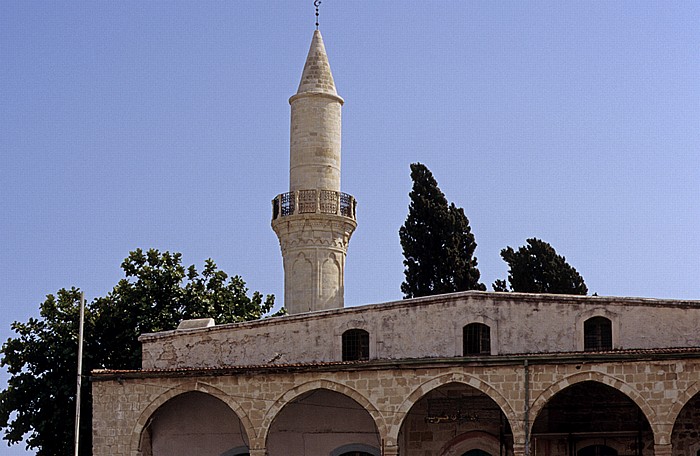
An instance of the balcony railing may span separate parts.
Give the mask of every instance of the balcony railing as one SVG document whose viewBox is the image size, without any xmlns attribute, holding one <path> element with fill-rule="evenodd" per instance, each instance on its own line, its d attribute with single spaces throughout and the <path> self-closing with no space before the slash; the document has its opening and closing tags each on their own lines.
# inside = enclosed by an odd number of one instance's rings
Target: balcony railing
<svg viewBox="0 0 700 456">
<path fill-rule="evenodd" d="M 310 189 L 308 190 L 300 190 L 280 194 L 272 200 L 273 214 L 273 220 L 282 217 L 299 214 L 311 214 L 315 213 L 340 215 L 356 220 L 356 202 L 353 196 L 345 193 L 329 190 L 322 190 Z"/>
</svg>

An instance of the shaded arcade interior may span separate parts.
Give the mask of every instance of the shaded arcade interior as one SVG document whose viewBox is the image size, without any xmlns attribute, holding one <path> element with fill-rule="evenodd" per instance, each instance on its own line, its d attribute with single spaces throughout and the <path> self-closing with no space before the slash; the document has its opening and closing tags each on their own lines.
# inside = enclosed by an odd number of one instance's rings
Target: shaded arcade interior
<svg viewBox="0 0 700 456">
<path fill-rule="evenodd" d="M 674 456 L 700 456 L 700 392 L 689 401 L 682 408 L 675 421 L 672 433 L 672 438 L 673 452 Z"/>
<path fill-rule="evenodd" d="M 531 440 L 534 455 L 587 456 L 644 456 L 653 454 L 654 439 L 649 422 L 638 405 L 626 395 L 614 388 L 596 381 L 585 381 L 567 387 L 551 398 L 539 413 L 532 427 Z"/>
<path fill-rule="evenodd" d="M 405 417 L 399 435 L 399 444 L 401 455 L 412 456 L 436 455 L 455 456 L 506 456 L 512 454 L 513 439 L 510 424 L 496 402 L 486 394 L 470 386 L 460 383 L 450 383 L 431 390 L 416 402 Z"/>
</svg>

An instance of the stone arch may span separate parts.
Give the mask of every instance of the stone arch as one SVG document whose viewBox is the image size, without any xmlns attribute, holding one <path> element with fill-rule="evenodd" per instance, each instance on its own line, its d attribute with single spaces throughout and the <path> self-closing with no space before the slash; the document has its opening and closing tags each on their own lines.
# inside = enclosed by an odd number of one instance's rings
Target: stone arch
<svg viewBox="0 0 700 456">
<path fill-rule="evenodd" d="M 316 282 L 316 272 L 313 257 L 302 251 L 293 255 L 289 254 L 289 261 L 285 255 L 285 304 L 288 309 L 292 309 L 292 313 L 306 312 L 312 310 L 317 299 L 312 291 Z"/>
<path fill-rule="evenodd" d="M 684 406 L 698 394 L 700 394 L 700 382 L 695 382 L 683 390 L 679 390 L 679 397 L 675 400 L 667 413 L 665 421 L 673 427 L 678 417 Z"/>
<path fill-rule="evenodd" d="M 472 450 L 479 449 L 495 455 L 500 453 L 500 442 L 496 437 L 486 432 L 478 431 L 472 431 L 456 437 L 445 445 L 440 451 L 439 456 L 460 456 Z"/>
<path fill-rule="evenodd" d="M 330 252 L 326 258 L 321 260 L 319 265 L 320 285 L 320 297 L 325 301 L 331 302 L 335 300 L 338 293 L 343 287 L 342 278 L 342 267 L 336 256 L 336 253 Z"/>
<path fill-rule="evenodd" d="M 353 452 L 362 452 L 370 454 L 374 456 L 380 456 L 380 450 L 376 448 L 363 444 L 348 444 L 350 445 L 345 445 L 334 450 L 330 453 L 330 456 L 341 456 L 346 453 Z"/>
<path fill-rule="evenodd" d="M 185 393 L 196 392 L 207 394 L 220 400 L 229 407 L 240 420 L 249 442 L 255 437 L 254 428 L 247 414 L 238 403 L 220 389 L 206 383 L 198 381 L 193 381 L 180 384 L 169 389 L 154 399 L 141 413 L 137 420 L 132 433 L 130 447 L 132 454 L 140 454 L 143 437 L 145 431 L 154 413 L 163 405 L 170 400 Z"/>
<path fill-rule="evenodd" d="M 274 420 L 285 406 L 304 394 L 316 390 L 323 389 L 342 394 L 352 399 L 356 402 L 368 412 L 372 418 L 380 436 L 386 435 L 386 424 L 384 418 L 375 406 L 363 395 L 356 390 L 343 384 L 327 380 L 314 380 L 302 384 L 288 390 L 277 399 L 274 403 L 267 411 L 261 423 L 257 438 L 261 442 L 267 442 L 269 435 L 270 428 Z"/>
<path fill-rule="evenodd" d="M 515 441 L 524 440 L 524 433 L 520 421 L 505 397 L 496 389 L 475 376 L 463 373 L 454 372 L 439 376 L 423 383 L 413 390 L 395 412 L 387 437 L 386 445 L 396 445 L 397 443 L 401 427 L 405 418 L 409 413 L 412 407 L 424 396 L 431 391 L 442 386 L 453 383 L 462 384 L 473 388 L 488 396 L 492 400 L 496 403 L 510 424 L 513 435 Z"/>
<path fill-rule="evenodd" d="M 700 399 L 700 382 L 694 382 L 684 390 L 679 390 L 679 395 L 667 412 L 665 421 L 666 425 L 662 428 L 668 432 L 658 437 L 658 444 L 672 444 L 674 451 L 679 451 L 680 454 L 681 449 L 676 450 L 679 443 L 676 439 L 681 435 L 688 432 L 682 426 L 684 408 L 689 407 L 688 413 L 692 414 L 692 410 L 697 410 Z M 696 441 L 688 445 L 688 442 L 683 442 L 681 446 L 685 446 L 685 452 L 691 455 L 700 454 L 700 441 Z M 685 419 L 689 419 L 686 415 Z"/>
<path fill-rule="evenodd" d="M 568 387 L 582 382 L 589 381 L 597 382 L 615 389 L 629 398 L 641 409 L 650 425 L 656 442 L 656 437 L 659 431 L 657 418 L 654 409 L 647 403 L 646 399 L 637 392 L 634 388 L 618 379 L 609 375 L 594 371 L 587 371 L 574 374 L 566 377 L 551 385 L 546 389 L 535 399 L 530 408 L 530 429 L 526 430 L 530 433 L 536 419 L 547 403 L 558 393 Z"/>
</svg>

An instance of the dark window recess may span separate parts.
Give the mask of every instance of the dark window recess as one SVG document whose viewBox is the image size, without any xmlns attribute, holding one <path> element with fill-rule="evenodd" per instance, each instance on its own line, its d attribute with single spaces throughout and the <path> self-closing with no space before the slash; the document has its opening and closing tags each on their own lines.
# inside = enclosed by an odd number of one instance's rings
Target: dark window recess
<svg viewBox="0 0 700 456">
<path fill-rule="evenodd" d="M 584 351 L 597 351 L 612 350 L 612 324 L 610 320 L 604 317 L 594 317 L 584 321 Z"/>
<path fill-rule="evenodd" d="M 473 323 L 463 327 L 463 355 L 491 355 L 490 331 L 490 327 L 484 324 L 478 323 Z"/>
<path fill-rule="evenodd" d="M 614 449 L 610 447 L 603 445 L 593 445 L 584 448 L 578 451 L 577 456 L 618 456 L 618 452 Z"/>
<path fill-rule="evenodd" d="M 367 331 L 359 329 L 352 329 L 343 333 L 342 338 L 342 361 L 369 360 L 369 334 Z"/>
</svg>

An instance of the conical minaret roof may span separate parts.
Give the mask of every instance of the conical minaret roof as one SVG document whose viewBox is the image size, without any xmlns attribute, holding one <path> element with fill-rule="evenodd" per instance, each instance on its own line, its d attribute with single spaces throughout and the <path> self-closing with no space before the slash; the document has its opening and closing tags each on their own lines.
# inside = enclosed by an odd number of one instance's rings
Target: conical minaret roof
<svg viewBox="0 0 700 456">
<path fill-rule="evenodd" d="M 338 96 L 334 82 L 325 48 L 321 34 L 319 30 L 315 30 L 303 71 L 297 94 L 308 93 L 323 93 Z"/>
</svg>

